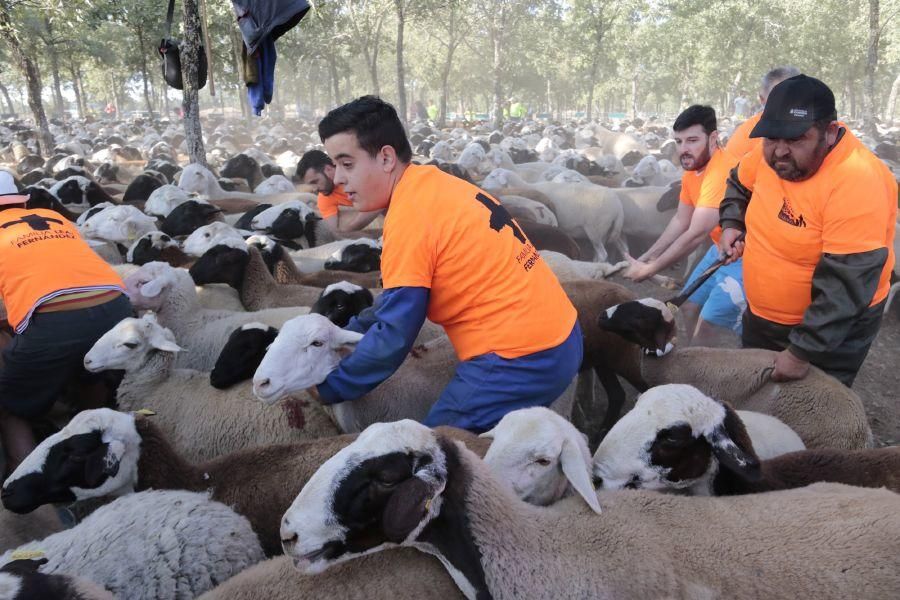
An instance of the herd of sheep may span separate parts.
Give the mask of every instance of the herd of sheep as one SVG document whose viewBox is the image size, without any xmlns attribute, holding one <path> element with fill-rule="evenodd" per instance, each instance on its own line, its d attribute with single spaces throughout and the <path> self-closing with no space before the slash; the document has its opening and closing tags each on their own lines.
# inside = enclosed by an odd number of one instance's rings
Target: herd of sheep
<svg viewBox="0 0 900 600">
<path fill-rule="evenodd" d="M 0 516 L 0 600 L 140 598 L 274 599 L 525 598 L 893 598 L 900 597 L 900 448 L 876 448 L 860 397 L 814 367 L 804 380 L 776 384 L 768 378 L 774 353 L 767 351 L 676 347 L 675 318 L 667 305 L 604 279 L 626 266 L 625 255 L 660 234 L 677 208 L 681 172 L 667 125 L 655 122 L 549 125 L 510 122 L 502 131 L 481 125 L 440 130 L 419 122 L 409 128 L 415 159 L 476 183 L 500 200 L 537 247 L 576 307 L 585 342 L 580 377 L 549 407 L 514 411 L 481 436 L 449 427 L 427 428 L 420 423 L 453 375 L 457 359 L 441 327 L 426 321 L 407 360 L 386 382 L 360 399 L 325 407 L 310 393 L 357 343 L 361 335 L 342 328 L 380 295 L 380 222 L 349 239 L 337 237 L 318 216 L 315 193 L 296 182 L 295 166 L 305 150 L 321 147 L 313 124 L 300 121 L 245 123 L 211 120 L 205 124 L 208 164 L 186 164 L 181 128 L 166 121 L 53 123 L 56 147 L 52 158 L 37 155 L 34 130 L 19 121 L 0 124 L 0 158 L 35 207 L 51 208 L 75 222 L 92 247 L 121 274 L 138 316 L 121 321 L 84 356 L 86 370 L 107 375 L 111 406 L 78 412 L 62 405 L 54 414 L 57 429 L 3 483 Z M 898 173 L 897 131 L 885 131 L 883 140 L 864 139 Z M 628 413 L 623 380 L 643 393 Z M 64 527 L 57 513 L 66 506 L 78 516 L 77 525 Z"/>
</svg>

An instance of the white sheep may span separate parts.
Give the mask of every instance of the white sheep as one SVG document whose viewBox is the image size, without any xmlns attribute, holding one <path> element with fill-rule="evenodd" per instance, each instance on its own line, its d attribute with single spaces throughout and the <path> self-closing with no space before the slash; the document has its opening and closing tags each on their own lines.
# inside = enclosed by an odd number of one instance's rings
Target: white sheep
<svg viewBox="0 0 900 600">
<path fill-rule="evenodd" d="M 156 219 L 144 214 L 136 207 L 129 205 L 107 206 L 86 220 L 80 227 L 82 234 L 88 238 L 101 239 L 116 243 L 129 244 L 145 234 L 157 229 Z"/>
<path fill-rule="evenodd" d="M 267 410 L 253 400 L 250 382 L 242 382 L 226 390 L 218 390 L 210 385 L 208 372 L 174 368 L 175 356 L 181 350 L 168 330 L 160 326 L 151 314 L 139 319 L 125 319 L 99 339 L 85 356 L 84 364 L 87 371 L 124 370 L 125 374 L 117 390 L 117 403 L 122 410 L 148 409 L 156 413 L 157 423 L 172 439 L 176 447 L 190 460 L 207 460 L 225 453 L 249 447 L 290 442 L 339 434 L 332 421 L 320 406 L 301 393 L 292 394 L 281 406 L 282 410 Z"/>
<path fill-rule="evenodd" d="M 195 194 L 189 194 L 180 188 L 171 184 L 167 184 L 153 190 L 147 200 L 144 206 L 144 212 L 149 215 L 161 218 L 165 218 L 174 208 L 183 203 L 193 199 L 199 201 Z"/>
<path fill-rule="evenodd" d="M 606 243 L 612 243 L 623 251 L 627 251 L 622 239 L 622 230 L 624 215 L 621 201 L 613 190 L 590 184 L 559 184 L 551 182 L 528 183 L 515 173 L 502 169 L 495 169 L 481 184 L 488 191 L 501 193 L 504 188 L 536 190 L 547 196 L 553 203 L 552 209 L 556 215 L 561 230 L 574 237 L 586 237 L 594 248 L 597 261 L 606 261 L 608 257 Z"/>
<path fill-rule="evenodd" d="M 855 597 L 861 593 L 873 597 L 896 597 L 900 592 L 900 556 L 896 551 L 900 530 L 900 495 L 885 491 L 821 483 L 803 489 L 727 498 L 692 498 L 641 491 L 602 492 L 598 497 L 604 513 L 596 514 L 580 497 L 564 499 L 549 508 L 525 504 L 470 451 L 409 420 L 374 425 L 324 464 L 306 484 L 282 520 L 283 548 L 303 573 L 317 573 L 358 556 L 402 545 L 437 555 L 465 596 L 525 600 L 563 596 L 587 598 L 724 597 L 742 599 L 765 597 Z"/>
<path fill-rule="evenodd" d="M 237 312 L 202 308 L 194 283 L 185 269 L 176 269 L 165 263 L 151 262 L 140 267 L 125 278 L 125 285 L 133 305 L 139 310 L 155 310 L 160 323 L 173 331 L 178 341 L 188 350 L 179 357 L 178 367 L 211 370 L 217 357 L 232 331 L 244 323 L 259 322 L 278 328 L 288 319 L 309 312 L 309 307 L 280 308 L 251 312 Z"/>
<path fill-rule="evenodd" d="M 124 496 L 98 509 L 73 528 L 52 535 L 42 540 L 31 542 L 0 556 L 0 565 L 15 560 L 16 553 L 33 552 L 49 560 L 39 571 L 46 574 L 76 574 L 105 587 L 118 597 L 131 599 L 194 598 L 264 558 L 258 540 L 247 520 L 222 504 L 209 500 L 205 495 L 180 491 L 149 491 Z"/>
<path fill-rule="evenodd" d="M 254 189 L 254 193 L 262 196 L 267 195 L 289 193 L 296 191 L 292 182 L 283 175 L 279 174 L 275 174 L 265 179 Z"/>
</svg>

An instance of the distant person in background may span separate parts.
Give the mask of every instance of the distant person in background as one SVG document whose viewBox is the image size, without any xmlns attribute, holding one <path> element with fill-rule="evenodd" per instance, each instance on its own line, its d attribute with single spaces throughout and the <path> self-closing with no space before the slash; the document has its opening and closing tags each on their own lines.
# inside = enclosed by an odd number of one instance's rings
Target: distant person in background
<svg viewBox="0 0 900 600">
<path fill-rule="evenodd" d="M 352 217 L 340 215 L 340 207 L 352 207 L 353 203 L 341 185 L 335 185 L 333 180 L 335 171 L 334 164 L 327 154 L 319 150 L 310 150 L 303 155 L 298 163 L 296 174 L 300 177 L 303 183 L 314 186 L 318 194 L 317 203 L 319 212 L 328 227 L 336 234 L 348 233 L 361 230 L 381 215 L 383 211 L 361 212 Z"/>
<path fill-rule="evenodd" d="M 759 93 L 760 112 L 748 119 L 736 128 L 729 139 L 726 149 L 732 154 L 739 158 L 744 156 L 763 143 L 760 139 L 750 139 L 750 133 L 759 121 L 770 91 L 781 81 L 800 74 L 800 70 L 792 66 L 780 66 L 771 70 L 762 77 Z"/>
<path fill-rule="evenodd" d="M 734 117 L 740 119 L 746 118 L 750 112 L 750 101 L 747 99 L 745 91 L 741 91 L 735 99 L 734 102 Z"/>
<path fill-rule="evenodd" d="M 804 378 L 811 363 L 850 387 L 880 328 L 895 259 L 893 248 L 897 210 L 897 183 L 885 164 L 861 143 L 844 123 L 837 121 L 834 94 L 823 82 L 801 74 L 781 82 L 771 90 L 765 110 L 750 135 L 764 141 L 731 172 L 720 208 L 720 248 L 732 260 L 743 257 L 747 304 L 743 326 L 743 346 L 778 350 L 770 377 L 777 382 Z"/>
<path fill-rule="evenodd" d="M 434 100 L 430 100 L 427 109 L 427 113 L 428 119 L 432 121 L 436 121 L 438 117 L 440 112 L 438 107 L 435 103 Z"/>
<path fill-rule="evenodd" d="M 518 120 L 522 120 L 527 114 L 527 110 L 524 104 L 514 98 L 510 107 L 509 114 L 512 119 Z"/>
<path fill-rule="evenodd" d="M 693 271 L 686 284 L 687 287 L 719 259 L 718 243 L 721 230 L 718 225 L 720 203 L 724 195 L 727 176 L 737 162 L 737 158 L 719 146 L 716 114 L 711 106 L 694 105 L 682 111 L 673 125 L 678 157 L 684 170 L 679 207 L 668 226 L 650 249 L 630 265 L 623 275 L 635 281 L 643 281 L 684 258 L 711 238 L 709 249 Z M 713 347 L 725 334 L 731 338 L 740 333 L 742 314 L 746 306 L 743 294 L 741 264 L 737 262 L 721 268 L 692 294 L 681 310 L 689 337 L 688 344 Z"/>
<path fill-rule="evenodd" d="M 413 105 L 414 117 L 420 120 L 426 120 L 429 118 L 427 109 L 424 104 L 421 100 L 416 100 Z"/>
</svg>

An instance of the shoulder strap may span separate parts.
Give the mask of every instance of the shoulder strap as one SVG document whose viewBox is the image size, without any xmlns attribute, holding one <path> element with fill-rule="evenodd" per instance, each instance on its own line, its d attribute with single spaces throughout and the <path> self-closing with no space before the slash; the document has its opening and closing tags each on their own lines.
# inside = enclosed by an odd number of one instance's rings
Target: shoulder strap
<svg viewBox="0 0 900 600">
<path fill-rule="evenodd" d="M 175 0 L 169 0 L 166 18 L 165 27 L 165 37 L 170 39 L 174 12 Z"/>
</svg>

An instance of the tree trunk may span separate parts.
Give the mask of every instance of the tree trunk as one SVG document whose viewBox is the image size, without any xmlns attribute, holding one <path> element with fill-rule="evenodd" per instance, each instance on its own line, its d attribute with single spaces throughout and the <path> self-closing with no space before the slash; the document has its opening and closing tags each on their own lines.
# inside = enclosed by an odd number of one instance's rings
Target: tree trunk
<svg viewBox="0 0 900 600">
<path fill-rule="evenodd" d="M 449 76 L 451 71 L 452 65 L 453 48 L 451 47 L 448 51 L 444 66 L 441 73 L 441 88 L 439 104 L 439 112 L 438 121 L 436 125 L 439 129 L 445 127 L 446 123 L 448 98 L 449 96 Z"/>
<path fill-rule="evenodd" d="M 80 68 L 76 66 L 75 70 L 76 82 L 79 88 L 81 96 L 84 109 L 84 116 L 88 113 L 90 109 L 88 105 L 88 97 L 85 91 L 84 84 L 84 80 L 82 76 L 82 72 Z"/>
<path fill-rule="evenodd" d="M 243 40 L 239 31 L 236 27 L 230 27 L 230 38 L 233 52 L 234 68 L 238 78 L 238 95 L 242 118 L 247 119 L 251 118 L 251 113 L 249 103 L 246 92 L 246 86 L 243 77 L 242 54 Z"/>
<path fill-rule="evenodd" d="M 898 73 L 893 82 L 885 107 L 883 119 L 889 127 L 893 125 L 895 109 L 896 109 L 898 93 L 900 93 L 900 73 Z"/>
<path fill-rule="evenodd" d="M 10 115 L 15 115 L 15 109 L 10 96 L 8 90 L 4 84 L 0 81 L 0 94 L 1 92 L 6 103 Z"/>
<path fill-rule="evenodd" d="M 379 19 L 375 35 L 371 45 L 371 53 L 368 47 L 364 48 L 365 57 L 369 68 L 369 73 L 371 80 L 374 95 L 381 96 L 380 83 L 378 73 L 378 57 L 380 46 L 380 38 L 384 20 L 383 17 Z"/>
<path fill-rule="evenodd" d="M 79 116 L 82 120 L 85 116 L 85 111 L 83 99 L 79 87 L 74 66 L 70 63 L 68 67 L 69 74 L 72 80 L 72 86 L 76 100 L 76 106 L 78 110 Z"/>
<path fill-rule="evenodd" d="M 61 117 L 65 109 L 65 102 L 61 90 L 61 85 L 59 73 L 59 65 L 58 54 L 54 45 L 52 27 L 49 18 L 45 16 L 44 21 L 47 37 L 47 50 L 50 60 L 51 73 L 53 85 L 53 90 L 54 114 Z"/>
<path fill-rule="evenodd" d="M 42 102 L 40 75 L 35 63 L 25 52 L 18 34 L 12 23 L 8 4 L 4 1 L 0 6 L 0 31 L 6 39 L 10 49 L 25 78 L 28 91 L 28 103 L 39 131 L 38 139 L 39 149 L 42 155 L 49 157 L 52 153 L 54 142 L 53 137 L 49 130 L 49 126 Z"/>
<path fill-rule="evenodd" d="M 340 99 L 339 80 L 339 76 L 336 63 L 336 59 L 333 52 L 328 52 L 328 59 L 329 73 L 332 85 L 332 107 L 338 107 Z"/>
<path fill-rule="evenodd" d="M 186 141 L 190 163 L 198 163 L 208 168 L 203 141 L 199 110 L 199 70 L 201 43 L 201 27 L 197 0 L 183 0 L 184 40 L 181 52 L 182 73 L 184 82 L 183 101 L 184 122 Z"/>
<path fill-rule="evenodd" d="M 152 116 L 153 110 L 153 105 L 150 97 L 148 77 L 149 79 L 149 74 L 147 66 L 146 55 L 144 51 L 145 46 L 142 27 L 138 27 L 136 31 L 136 36 L 139 47 L 138 49 L 140 57 L 140 64 L 142 83 L 143 94 L 148 111 Z"/>
<path fill-rule="evenodd" d="M 630 119 L 633 120 L 637 117 L 638 111 L 638 68 L 635 68 L 632 78 L 631 87 L 631 112 Z"/>
<path fill-rule="evenodd" d="M 396 48 L 397 70 L 397 111 L 402 123 L 407 123 L 407 104 L 405 84 L 404 51 L 405 6 L 406 0 L 395 0 L 395 5 L 397 13 L 397 33 Z"/>
<path fill-rule="evenodd" d="M 502 35 L 499 30 L 495 30 L 492 35 L 492 41 L 493 59 L 492 63 L 493 89 L 492 101 L 495 113 L 494 115 L 493 124 L 496 129 L 500 129 L 503 124 L 502 72 L 502 62 L 501 57 L 502 43 L 500 37 Z"/>
<path fill-rule="evenodd" d="M 876 102 L 875 79 L 877 65 L 878 61 L 880 32 L 879 27 L 879 0 L 869 0 L 868 4 L 869 8 L 868 14 L 869 18 L 867 54 L 863 95 L 863 130 L 870 135 L 877 135 L 876 118 Z"/>
</svg>

